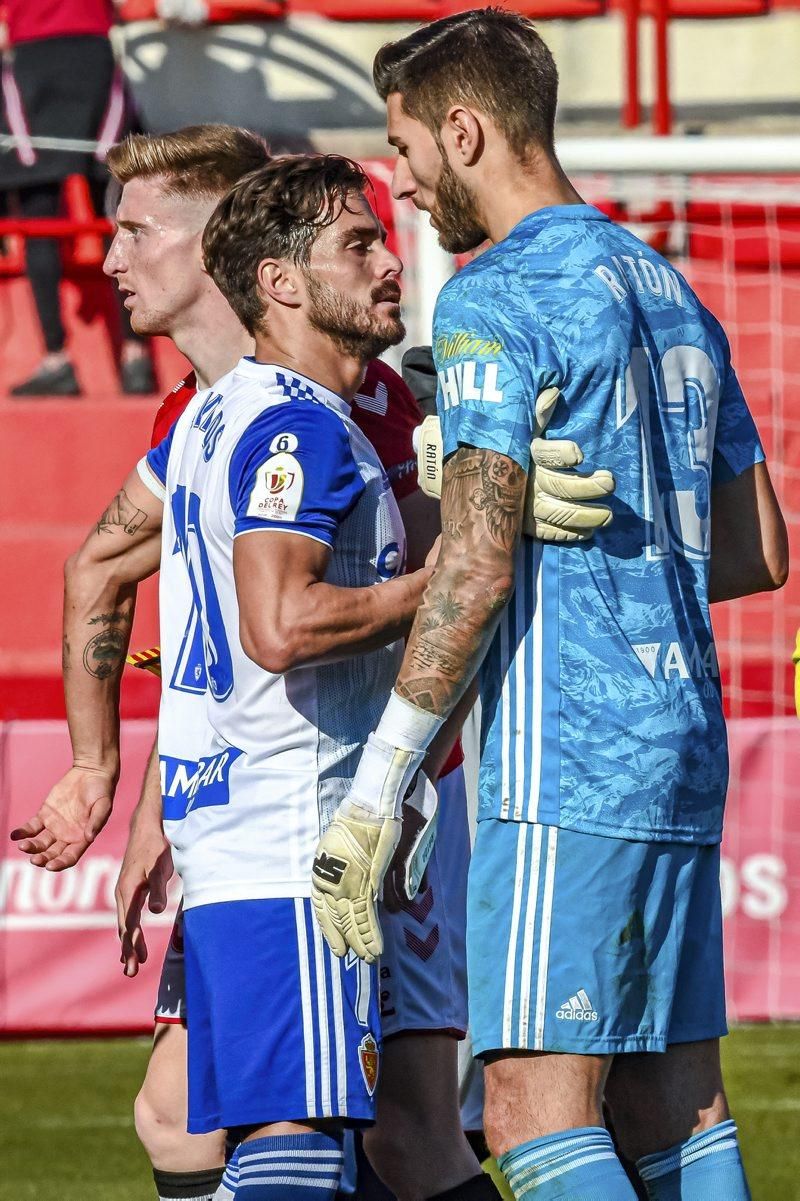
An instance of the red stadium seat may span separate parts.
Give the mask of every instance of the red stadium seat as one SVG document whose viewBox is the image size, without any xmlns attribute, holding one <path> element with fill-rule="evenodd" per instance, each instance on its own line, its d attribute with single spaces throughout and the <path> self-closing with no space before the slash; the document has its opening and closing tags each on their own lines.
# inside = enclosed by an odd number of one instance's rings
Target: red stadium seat
<svg viewBox="0 0 800 1201">
<path fill-rule="evenodd" d="M 379 5 L 373 0 L 288 0 L 288 9 L 290 14 L 312 14 L 343 21 L 428 21 L 436 19 L 440 14 L 441 5 L 438 0 L 385 0 Z"/>
<path fill-rule="evenodd" d="M 67 272 L 85 268 L 98 272 L 105 256 L 104 238 L 112 231 L 111 222 L 95 212 L 88 183 L 85 177 L 71 174 L 64 180 L 62 196 L 63 216 L 52 218 L 0 218 L 0 278 L 25 274 L 24 255 L 24 237 L 53 237 L 61 239 L 64 268 Z"/>
<path fill-rule="evenodd" d="M 516 0 L 507 6 L 534 19 L 573 19 L 603 15 L 607 7 L 607 0 Z M 484 7 L 481 2 L 467 3 L 462 0 L 440 0 L 440 15 L 445 15 L 470 9 Z"/>
<path fill-rule="evenodd" d="M 268 19 L 280 18 L 286 15 L 286 0 L 210 0 L 208 22 L 213 23 L 228 23 L 240 21 L 258 21 Z M 156 19 L 157 15 L 155 0 L 124 0 L 118 9 L 118 19 L 124 22 L 131 22 Z"/>
<path fill-rule="evenodd" d="M 309 13 L 343 21 L 429 21 L 458 12 L 484 7 L 480 0 L 384 0 L 380 5 L 374 0 L 286 0 L 290 14 Z M 607 0 L 517 0 L 508 7 L 537 19 L 569 19 L 602 15 L 607 7 Z"/>
<path fill-rule="evenodd" d="M 89 225 L 97 220 L 98 215 L 95 211 L 88 181 L 84 175 L 71 175 L 64 180 L 63 191 L 63 206 L 68 218 L 79 224 Z M 105 258 L 105 244 L 102 234 L 95 232 L 77 232 L 74 238 L 65 240 L 64 249 L 64 266 L 100 268 Z"/>
<path fill-rule="evenodd" d="M 766 15 L 769 11 L 772 0 L 667 0 L 667 15 L 672 18 L 700 18 L 707 19 Z M 660 6 L 660 0 L 640 0 L 641 13 L 652 16 Z"/>
</svg>

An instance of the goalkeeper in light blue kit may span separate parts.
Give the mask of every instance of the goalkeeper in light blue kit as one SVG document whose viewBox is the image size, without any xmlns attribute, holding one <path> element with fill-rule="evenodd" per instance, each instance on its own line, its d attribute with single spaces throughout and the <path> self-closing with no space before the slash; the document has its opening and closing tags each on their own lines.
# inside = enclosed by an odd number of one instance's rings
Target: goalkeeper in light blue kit
<svg viewBox="0 0 800 1201">
<path fill-rule="evenodd" d="M 483 720 L 477 841 L 471 867 L 468 930 L 470 1021 L 476 1053 L 486 1061 L 485 1133 L 517 1198 L 611 1201 L 634 1196 L 601 1115 L 605 1095 L 621 1144 L 652 1201 L 743 1201 L 749 1194 L 721 1079 L 718 1038 L 725 1033 L 718 853 L 729 764 L 709 603 L 781 586 L 787 573 L 786 535 L 756 431 L 735 376 L 725 333 L 676 270 L 657 253 L 582 201 L 557 163 L 552 143 L 558 77 L 551 55 L 528 20 L 491 8 L 447 18 L 383 48 L 375 62 L 376 87 L 388 104 L 389 140 L 399 151 L 393 191 L 427 210 L 446 250 L 467 251 L 488 238 L 494 244 L 443 287 L 433 331 L 444 455 L 441 556 L 416 619 L 394 694 L 362 757 L 352 790 L 320 845 L 347 865 L 337 886 L 315 879 L 315 906 L 333 949 L 372 954 L 381 942 L 372 904 L 403 797 L 429 740 L 478 671 Z M 548 547 L 521 532 L 532 454 L 552 389 L 559 390 L 546 435 L 581 444 L 587 466 L 607 465 L 616 478 L 612 523 L 587 542 Z"/>
</svg>

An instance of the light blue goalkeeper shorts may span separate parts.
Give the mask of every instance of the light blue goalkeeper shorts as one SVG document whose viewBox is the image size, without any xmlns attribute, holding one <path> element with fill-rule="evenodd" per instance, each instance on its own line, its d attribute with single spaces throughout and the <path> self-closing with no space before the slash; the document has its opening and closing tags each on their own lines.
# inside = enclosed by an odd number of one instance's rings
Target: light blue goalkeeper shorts
<svg viewBox="0 0 800 1201">
<path fill-rule="evenodd" d="M 509 1048 L 583 1054 L 664 1051 L 669 1044 L 715 1038 L 726 1033 L 722 940 L 719 846 L 627 841 L 538 824 L 487 819 L 479 822 L 469 876 L 467 942 L 470 1028 L 477 1056 Z"/>
</svg>

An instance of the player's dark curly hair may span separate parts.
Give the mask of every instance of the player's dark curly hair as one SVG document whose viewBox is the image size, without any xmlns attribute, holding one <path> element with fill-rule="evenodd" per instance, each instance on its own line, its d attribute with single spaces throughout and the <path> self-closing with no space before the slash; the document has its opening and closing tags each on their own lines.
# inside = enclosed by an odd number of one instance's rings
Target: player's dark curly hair
<svg viewBox="0 0 800 1201">
<path fill-rule="evenodd" d="M 491 7 L 463 12 L 427 24 L 401 40 L 384 44 L 374 59 L 373 76 L 376 89 L 384 101 L 392 92 L 401 94 L 404 111 L 427 126 L 438 137 L 450 105 L 459 102 L 476 108 L 491 118 L 519 159 L 525 161 L 534 143 L 552 153 L 559 75 L 552 54 L 528 18 L 510 11 Z"/>
<path fill-rule="evenodd" d="M 206 225 L 202 245 L 206 268 L 245 328 L 253 335 L 264 326 L 264 299 L 258 287 L 257 272 L 260 263 L 267 258 L 283 259 L 300 264 L 308 263 L 313 244 L 322 229 L 335 221 L 350 193 L 367 191 L 370 186 L 367 176 L 358 164 L 347 158 L 336 155 L 299 155 L 275 158 L 265 167 L 246 175 L 220 202 Z"/>
</svg>

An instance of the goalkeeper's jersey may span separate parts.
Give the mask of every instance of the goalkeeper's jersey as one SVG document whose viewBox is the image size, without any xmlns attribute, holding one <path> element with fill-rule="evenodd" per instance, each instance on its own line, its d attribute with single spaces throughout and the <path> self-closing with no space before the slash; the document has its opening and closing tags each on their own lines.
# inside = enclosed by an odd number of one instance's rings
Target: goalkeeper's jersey
<svg viewBox="0 0 800 1201">
<path fill-rule="evenodd" d="M 389 482 L 371 445 L 349 417 L 349 406 L 339 397 L 297 373 L 245 359 L 215 386 L 196 395 L 166 437 L 139 466 L 148 486 L 165 488 L 160 594 L 162 642 L 162 695 L 159 726 L 164 822 L 183 881 L 186 907 L 221 901 L 309 894 L 313 851 L 319 836 L 350 783 L 363 744 L 383 711 L 403 653 L 400 643 L 330 665 L 301 667 L 279 676 L 266 672 L 245 655 L 239 639 L 239 616 L 232 564 L 234 539 L 267 530 L 302 535 L 332 548 L 326 581 L 355 588 L 377 584 L 403 571 L 405 536 Z"/>
<path fill-rule="evenodd" d="M 612 523 L 586 544 L 558 547 L 523 538 L 518 554 L 515 589 L 480 674 L 483 721 L 479 816 L 536 821 L 616 837 L 713 843 L 720 838 L 728 766 L 719 672 L 709 614 L 708 589 L 711 488 L 763 459 L 762 449 L 730 361 L 725 333 L 672 264 L 591 206 L 581 205 L 545 208 L 524 218 L 502 242 L 487 250 L 445 285 L 436 305 L 434 339 L 445 456 L 463 444 L 496 450 L 529 470 L 535 399 L 541 389 L 556 385 L 562 392 L 547 434 L 576 440 L 586 454 L 586 468 L 609 467 L 616 476 Z"/>
</svg>

